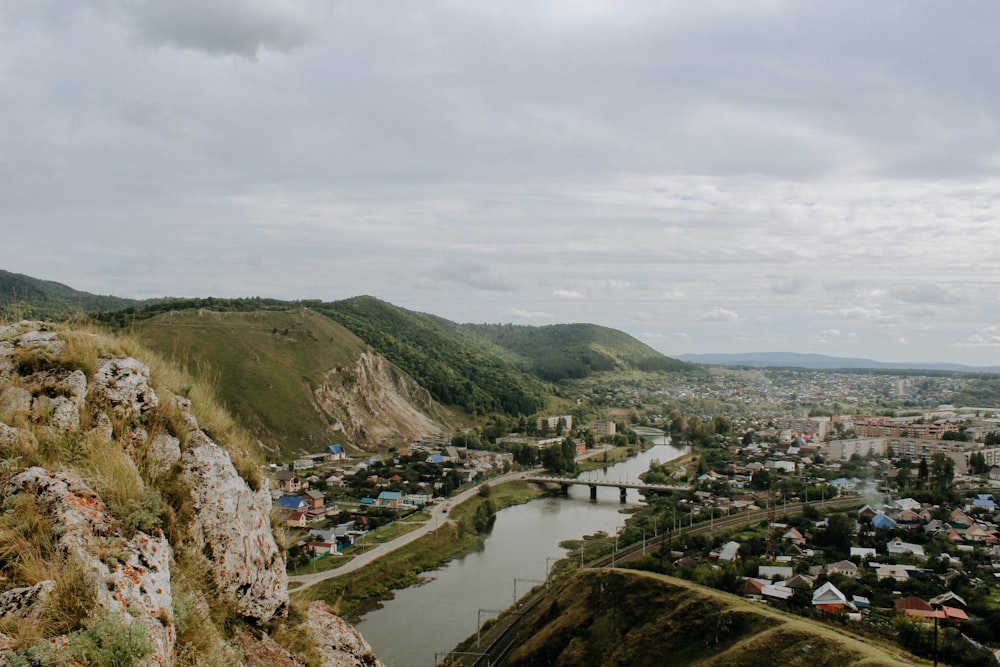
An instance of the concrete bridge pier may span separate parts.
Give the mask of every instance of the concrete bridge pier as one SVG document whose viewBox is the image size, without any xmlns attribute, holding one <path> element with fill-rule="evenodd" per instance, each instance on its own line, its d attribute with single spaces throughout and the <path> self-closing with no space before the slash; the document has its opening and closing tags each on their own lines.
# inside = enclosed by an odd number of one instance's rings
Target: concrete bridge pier
<svg viewBox="0 0 1000 667">
<path fill-rule="evenodd" d="M 627 488 L 625 487 L 619 487 L 620 495 L 620 502 L 624 505 L 627 501 Z"/>
<path fill-rule="evenodd" d="M 590 499 L 592 502 L 596 502 L 597 498 L 597 486 L 595 485 L 590 485 Z"/>
<path fill-rule="evenodd" d="M 567 496 L 569 495 L 569 484 L 561 484 L 561 491 L 562 495 Z"/>
</svg>

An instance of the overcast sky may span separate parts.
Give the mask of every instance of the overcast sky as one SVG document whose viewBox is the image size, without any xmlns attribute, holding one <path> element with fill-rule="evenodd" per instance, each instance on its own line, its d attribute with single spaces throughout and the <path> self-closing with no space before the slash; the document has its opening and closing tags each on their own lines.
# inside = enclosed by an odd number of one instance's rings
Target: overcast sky
<svg viewBox="0 0 1000 667">
<path fill-rule="evenodd" d="M 364 294 L 459 322 L 596 323 L 624 330 L 665 353 L 791 351 L 909 361 L 1000 365 L 1000 38 L 1000 3 L 792 1 L 450 0 L 0 0 L 0 267 L 90 292 L 130 297 L 199 296 L 339 299 Z"/>
</svg>

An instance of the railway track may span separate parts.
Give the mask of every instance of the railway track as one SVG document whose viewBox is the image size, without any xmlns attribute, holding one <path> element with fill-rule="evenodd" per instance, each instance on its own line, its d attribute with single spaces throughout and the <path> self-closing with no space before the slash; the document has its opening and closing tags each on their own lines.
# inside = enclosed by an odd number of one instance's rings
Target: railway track
<svg viewBox="0 0 1000 667">
<path fill-rule="evenodd" d="M 615 566 L 643 555 L 647 549 L 656 550 L 676 539 L 699 535 L 710 535 L 767 519 L 768 510 L 760 510 L 701 523 L 664 534 L 643 542 L 631 544 L 588 563 L 587 567 L 605 568 Z M 531 591 L 515 603 L 515 613 L 504 614 L 487 635 L 488 644 L 477 649 L 470 667 L 500 667 L 518 644 L 522 619 L 543 601 L 546 591 Z M 837 509 L 859 505 L 861 501 L 856 495 L 808 504 L 818 509 Z M 802 513 L 805 502 L 787 503 L 776 511 L 779 516 Z"/>
</svg>

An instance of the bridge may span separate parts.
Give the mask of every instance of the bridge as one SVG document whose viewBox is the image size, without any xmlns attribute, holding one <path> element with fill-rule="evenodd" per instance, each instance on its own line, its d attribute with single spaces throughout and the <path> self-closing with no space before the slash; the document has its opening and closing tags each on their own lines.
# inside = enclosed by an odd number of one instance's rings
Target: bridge
<svg viewBox="0 0 1000 667">
<path fill-rule="evenodd" d="M 568 493 L 569 485 L 585 485 L 590 487 L 590 500 L 597 500 L 597 487 L 611 487 L 619 489 L 621 502 L 626 503 L 627 490 L 634 489 L 645 495 L 649 493 L 670 493 L 680 491 L 686 492 L 692 489 L 687 486 L 678 486 L 636 483 L 590 480 L 535 476 L 531 476 L 528 481 L 556 484 L 560 485 L 564 494 Z"/>
</svg>

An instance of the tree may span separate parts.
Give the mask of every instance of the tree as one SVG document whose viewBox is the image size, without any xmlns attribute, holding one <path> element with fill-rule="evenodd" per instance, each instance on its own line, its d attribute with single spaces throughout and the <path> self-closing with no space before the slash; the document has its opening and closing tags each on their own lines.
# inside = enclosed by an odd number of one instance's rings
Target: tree
<svg viewBox="0 0 1000 667">
<path fill-rule="evenodd" d="M 940 489 L 944 490 L 948 488 L 953 480 L 954 476 L 954 461 L 942 452 L 935 452 L 932 456 L 930 468 L 930 472 L 936 486 Z"/>
<path fill-rule="evenodd" d="M 975 452 L 970 455 L 969 462 L 969 466 L 973 473 L 981 475 L 985 474 L 989 471 L 989 467 L 986 462 L 985 455 L 981 452 Z"/>
<path fill-rule="evenodd" d="M 917 477 L 920 483 L 921 488 L 923 488 L 923 485 L 928 481 L 929 477 L 929 470 L 928 463 L 926 457 L 921 457 L 918 467 Z"/>
<path fill-rule="evenodd" d="M 846 555 L 850 553 L 850 549 L 855 532 L 855 523 L 853 519 L 847 515 L 842 513 L 830 515 L 828 520 L 826 530 L 822 532 L 820 536 L 817 536 L 817 541 L 822 544 L 829 547 L 842 555 Z"/>
<path fill-rule="evenodd" d="M 897 471 L 897 484 L 900 489 L 908 489 L 912 472 L 912 463 L 909 458 L 905 458 L 900 460 Z"/>
<path fill-rule="evenodd" d="M 754 472 L 751 478 L 750 483 L 751 488 L 758 490 L 766 490 L 770 488 L 771 484 L 771 476 L 769 471 L 765 469 Z"/>
</svg>

